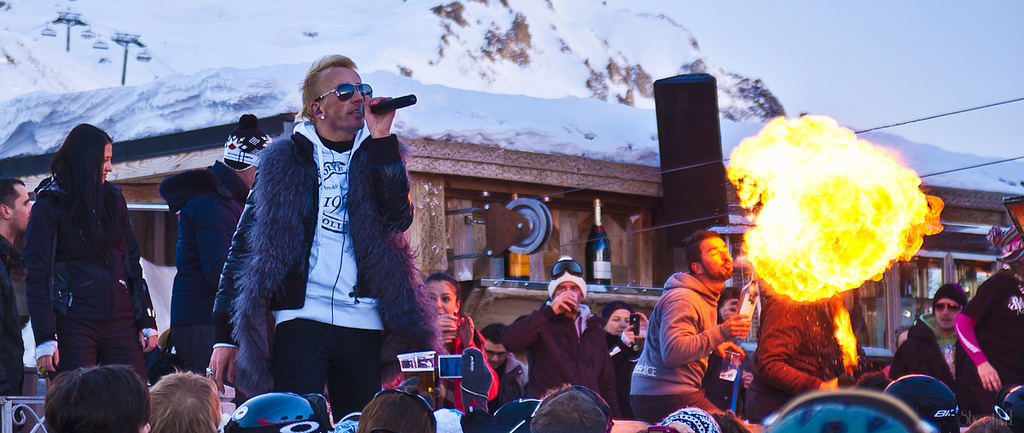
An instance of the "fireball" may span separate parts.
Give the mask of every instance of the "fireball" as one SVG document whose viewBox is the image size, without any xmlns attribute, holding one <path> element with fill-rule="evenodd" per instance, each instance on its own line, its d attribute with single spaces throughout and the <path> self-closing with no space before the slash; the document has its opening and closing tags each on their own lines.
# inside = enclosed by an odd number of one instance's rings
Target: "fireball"
<svg viewBox="0 0 1024 433">
<path fill-rule="evenodd" d="M 780 117 L 770 121 L 757 136 L 743 140 L 731 156 L 727 175 L 736 186 L 741 206 L 753 212 L 756 225 L 744 238 L 746 254 L 756 273 L 779 293 L 799 302 L 805 302 L 832 298 L 836 340 L 842 349 L 844 367 L 848 369 L 857 364 L 856 338 L 851 328 L 850 316 L 837 294 L 859 287 L 867 280 L 878 280 L 895 260 L 909 260 L 921 246 L 924 236 L 935 234 L 943 230 L 938 218 L 944 204 L 940 199 L 921 193 L 919 176 L 868 142 L 857 139 L 853 132 L 822 116 L 804 116 L 790 121 Z"/>
<path fill-rule="evenodd" d="M 746 254 L 757 273 L 779 293 L 801 302 L 825 299 L 858 287 L 868 280 L 878 280 L 895 259 L 909 260 L 921 246 L 924 236 L 942 231 L 938 218 L 943 205 L 940 199 L 922 194 L 917 174 L 831 119 L 823 116 L 804 116 L 793 120 L 777 118 L 769 122 L 757 136 L 745 139 L 729 158 L 728 177 L 736 186 L 741 206 L 753 212 L 756 225 L 744 238 Z"/>
</svg>

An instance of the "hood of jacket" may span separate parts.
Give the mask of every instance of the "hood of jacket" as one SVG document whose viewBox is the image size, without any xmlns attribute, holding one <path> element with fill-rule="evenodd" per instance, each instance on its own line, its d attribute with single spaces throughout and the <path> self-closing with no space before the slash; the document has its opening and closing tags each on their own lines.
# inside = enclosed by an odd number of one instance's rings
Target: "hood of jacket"
<svg viewBox="0 0 1024 433">
<path fill-rule="evenodd" d="M 160 196 L 167 202 L 171 211 L 176 213 L 186 206 L 189 201 L 200 195 L 214 193 L 243 204 L 248 193 L 248 189 L 232 169 L 218 160 L 213 166 L 203 169 L 190 170 L 169 177 L 160 183 L 158 191 Z"/>
<path fill-rule="evenodd" d="M 720 294 L 715 292 L 689 273 L 677 272 L 671 276 L 666 282 L 663 289 L 667 291 L 679 288 L 687 288 L 696 292 L 713 304 L 717 304 Z"/>
</svg>

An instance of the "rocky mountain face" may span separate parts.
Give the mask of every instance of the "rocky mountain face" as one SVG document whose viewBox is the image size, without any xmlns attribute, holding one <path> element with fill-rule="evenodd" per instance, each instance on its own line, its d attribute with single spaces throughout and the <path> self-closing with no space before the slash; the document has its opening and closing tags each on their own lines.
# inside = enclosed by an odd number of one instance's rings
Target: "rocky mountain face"
<svg viewBox="0 0 1024 433">
<path fill-rule="evenodd" d="M 727 71 L 710 64 L 700 51 L 697 42 L 686 28 L 664 16 L 636 14 L 625 11 L 612 11 L 593 0 L 548 0 L 541 2 L 514 4 L 509 0 L 458 0 L 431 8 L 443 29 L 437 44 L 437 54 L 430 64 L 458 63 L 463 74 L 492 82 L 501 80 L 500 71 L 513 66 L 537 82 L 552 80 L 567 94 L 647 108 L 653 107 L 653 84 L 657 79 L 681 74 L 706 73 L 715 76 L 718 83 L 721 117 L 736 121 L 762 121 L 786 114 L 783 106 L 763 81 Z M 656 41 L 645 40 L 639 36 L 644 29 L 657 30 L 645 33 L 663 35 L 664 39 Z M 401 73 L 411 77 L 413 72 L 406 68 Z M 552 73 L 556 67 L 562 76 L 556 78 Z"/>
</svg>

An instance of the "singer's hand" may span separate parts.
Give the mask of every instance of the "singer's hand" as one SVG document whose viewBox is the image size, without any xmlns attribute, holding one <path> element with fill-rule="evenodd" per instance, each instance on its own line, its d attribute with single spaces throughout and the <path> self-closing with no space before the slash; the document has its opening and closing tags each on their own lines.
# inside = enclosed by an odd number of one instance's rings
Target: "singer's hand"
<svg viewBox="0 0 1024 433">
<path fill-rule="evenodd" d="M 376 114 L 372 113 L 371 107 L 391 98 L 389 97 L 377 97 L 368 99 L 364 103 L 364 116 L 367 126 L 371 133 L 371 138 L 383 138 L 391 135 L 390 131 L 396 110 L 391 110 L 384 113 Z"/>
</svg>

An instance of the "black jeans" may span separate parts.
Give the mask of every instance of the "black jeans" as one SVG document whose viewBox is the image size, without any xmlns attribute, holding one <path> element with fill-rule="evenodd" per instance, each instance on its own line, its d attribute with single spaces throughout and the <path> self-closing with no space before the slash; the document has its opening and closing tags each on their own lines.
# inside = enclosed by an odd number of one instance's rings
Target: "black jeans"
<svg viewBox="0 0 1024 433">
<path fill-rule="evenodd" d="M 294 319 L 282 323 L 276 327 L 273 351 L 273 371 L 275 390 L 293 392 L 300 394 L 323 393 L 326 382 L 333 419 L 339 419 L 349 413 L 362 411 L 365 406 L 381 388 L 381 350 L 382 338 L 381 331 L 340 327 L 303 319 Z"/>
<path fill-rule="evenodd" d="M 703 390 L 698 390 L 690 393 L 670 395 L 631 395 L 630 399 L 632 408 L 637 419 L 653 425 L 658 423 L 678 409 L 686 407 L 697 407 L 710 413 L 721 412 L 705 396 Z"/>
<path fill-rule="evenodd" d="M 761 424 L 765 417 L 774 413 L 783 407 L 793 396 L 788 394 L 760 392 L 754 389 L 748 389 L 746 396 L 746 413 L 749 422 Z"/>
<path fill-rule="evenodd" d="M 58 317 L 56 323 L 59 357 L 58 372 L 70 371 L 83 367 L 114 364 L 126 365 L 134 369 L 145 382 L 147 379 L 147 373 L 143 359 L 142 348 L 138 332 L 132 318 L 107 321 L 91 320 L 76 320 Z"/>
<path fill-rule="evenodd" d="M 187 369 L 201 375 L 206 375 L 205 370 L 209 365 L 214 343 L 213 339 L 214 325 L 177 325 L 171 327 L 170 345 L 174 347 L 177 355 L 184 360 Z"/>
</svg>

